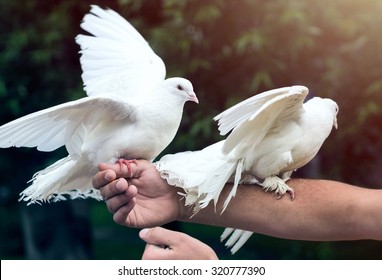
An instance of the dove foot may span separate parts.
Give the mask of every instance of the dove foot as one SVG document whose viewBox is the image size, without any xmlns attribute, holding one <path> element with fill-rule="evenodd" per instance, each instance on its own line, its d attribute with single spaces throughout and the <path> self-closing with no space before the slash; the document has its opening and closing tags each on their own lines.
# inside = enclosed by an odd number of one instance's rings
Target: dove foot
<svg viewBox="0 0 382 280">
<path fill-rule="evenodd" d="M 295 193 L 293 189 L 286 184 L 284 180 L 276 176 L 270 176 L 265 179 L 262 183 L 258 183 L 266 190 L 264 191 L 274 191 L 275 195 L 276 195 L 277 199 L 281 199 L 285 193 L 289 193 L 292 201 L 295 197 Z"/>
<path fill-rule="evenodd" d="M 121 172 L 124 164 L 125 165 L 126 165 L 129 172 L 129 178 L 132 178 L 133 176 L 133 171 L 131 167 L 131 164 L 136 164 L 136 165 L 138 164 L 137 160 L 134 159 L 134 160 L 119 159 L 115 162 L 118 163 L 120 166 Z"/>
<path fill-rule="evenodd" d="M 277 199 L 281 199 L 285 193 L 288 193 L 290 196 L 291 200 L 294 200 L 295 198 L 295 193 L 293 189 L 288 186 L 291 189 L 289 189 L 284 193 L 279 192 L 278 194 L 276 190 L 275 193 Z"/>
</svg>

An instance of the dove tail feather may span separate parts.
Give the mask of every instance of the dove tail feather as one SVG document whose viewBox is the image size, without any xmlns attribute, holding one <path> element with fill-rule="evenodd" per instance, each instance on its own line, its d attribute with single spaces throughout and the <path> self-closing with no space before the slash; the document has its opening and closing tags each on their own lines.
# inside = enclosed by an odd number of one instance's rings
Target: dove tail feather
<svg viewBox="0 0 382 280">
<path fill-rule="evenodd" d="M 204 161 L 205 164 L 202 163 L 200 156 L 204 157 L 204 153 L 196 152 L 185 152 L 172 155 L 168 155 L 155 163 L 155 165 L 162 178 L 166 179 L 167 183 L 174 186 L 182 188 L 186 192 L 182 194 L 186 201 L 185 205 L 193 205 L 194 207 L 193 211 L 196 213 L 201 209 L 207 207 L 209 203 L 213 200 L 216 208 L 216 206 L 219 196 L 225 185 L 236 169 L 236 163 L 218 160 L 214 161 Z M 187 166 L 185 169 L 185 163 Z"/>
<path fill-rule="evenodd" d="M 244 165 L 244 160 L 242 159 L 237 162 L 234 180 L 234 184 L 231 191 L 225 201 L 223 207 L 222 213 L 224 212 L 230 201 L 236 194 L 239 183 L 240 183 Z M 232 174 L 231 172 L 230 174 Z"/>
<path fill-rule="evenodd" d="M 64 196 L 67 195 L 72 199 L 92 197 L 100 201 L 101 197 L 98 190 L 92 189 L 88 189 L 88 186 L 92 183 L 84 177 L 78 176 L 79 169 L 76 161 L 72 160 L 70 156 L 64 158 L 57 161 L 45 169 L 35 173 L 31 180 L 32 184 L 22 192 L 21 191 L 19 201 L 27 201 L 28 205 L 36 203 L 40 204 L 42 202 L 54 202 L 68 199 Z M 70 188 L 70 186 L 79 186 L 79 189 Z M 73 176 L 77 178 L 69 183 L 69 181 Z M 86 191 L 81 191 L 81 187 L 86 188 Z"/>
<path fill-rule="evenodd" d="M 237 169 L 237 163 L 235 162 L 225 161 L 217 167 L 209 174 L 212 175 L 207 177 L 209 178 L 202 183 L 199 187 L 199 193 L 204 194 L 204 198 L 199 202 L 201 208 L 205 208 L 209 203 L 213 199 L 215 207 L 216 210 L 217 203 L 221 193 L 225 185 L 229 180 Z M 235 194 L 236 190 L 233 188 L 226 200 L 223 208 L 222 213 L 223 213 L 228 204 L 230 200 Z"/>
<path fill-rule="evenodd" d="M 223 241 L 230 235 L 231 235 L 228 239 L 225 244 L 226 247 L 231 247 L 231 253 L 234 254 L 240 249 L 251 236 L 253 232 L 237 229 L 230 228 L 226 228 L 222 234 L 221 237 L 221 241 Z"/>
<path fill-rule="evenodd" d="M 241 180 L 241 176 L 244 166 L 243 160 L 237 161 L 232 161 L 228 159 L 220 154 L 221 148 L 225 142 L 221 141 L 200 151 L 192 152 L 185 152 L 164 156 L 161 160 L 154 163 L 162 178 L 166 179 L 169 184 L 183 189 L 185 191 L 182 194 L 185 199 L 185 206 L 193 205 L 193 210 L 195 214 L 201 209 L 207 207 L 211 201 L 214 201 L 215 210 L 221 193 L 228 181 L 230 181 L 235 173 L 234 184 L 231 191 L 225 201 L 222 212 L 223 214 L 231 199 L 235 196 L 239 184 Z"/>
<path fill-rule="evenodd" d="M 235 229 L 233 228 L 225 228 L 225 229 L 221 235 L 220 240 L 222 243 Z"/>
</svg>

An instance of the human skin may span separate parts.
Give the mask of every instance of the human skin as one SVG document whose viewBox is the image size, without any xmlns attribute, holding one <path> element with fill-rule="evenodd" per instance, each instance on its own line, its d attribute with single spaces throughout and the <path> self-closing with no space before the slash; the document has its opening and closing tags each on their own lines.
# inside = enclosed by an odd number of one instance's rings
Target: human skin
<svg viewBox="0 0 382 280">
<path fill-rule="evenodd" d="M 162 228 L 163 227 L 156 227 L 152 228 L 147 228 L 140 231 L 139 236 L 147 243 L 142 258 L 144 260 L 153 260 L 157 259 L 166 260 L 178 259 L 185 260 L 199 259 L 210 260 L 218 259 L 216 254 L 209 246 L 198 240 L 188 235 L 183 233 Z"/>
<path fill-rule="evenodd" d="M 279 199 L 271 193 L 267 193 L 260 187 L 256 185 L 240 185 L 237 194 L 230 202 L 225 211 L 221 213 L 223 203 L 230 190 L 231 185 L 227 184 L 222 193 L 215 209 L 213 205 L 207 206 L 194 216 L 190 207 L 184 206 L 184 201 L 178 193 L 183 190 L 168 185 L 165 180 L 161 178 L 154 166 L 148 161 L 140 160 L 137 165 L 133 164 L 132 169 L 133 178 L 127 179 L 130 175 L 126 167 L 118 165 L 99 164 L 100 171 L 93 177 L 93 186 L 101 191 L 109 211 L 113 213 L 113 218 L 116 223 L 131 227 L 142 228 L 159 226 L 172 221 L 188 222 L 243 229 L 272 236 L 289 239 L 324 241 L 369 239 L 382 240 L 382 190 L 363 188 L 335 181 L 325 180 L 293 179 L 288 181 L 288 185 L 295 190 L 296 197 L 293 201 L 286 195 Z"/>
</svg>

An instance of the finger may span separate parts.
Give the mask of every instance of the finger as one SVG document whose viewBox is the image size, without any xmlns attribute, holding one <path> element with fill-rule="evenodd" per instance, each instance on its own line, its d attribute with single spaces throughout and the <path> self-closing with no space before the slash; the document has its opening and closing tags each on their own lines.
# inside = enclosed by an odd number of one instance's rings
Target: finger
<svg viewBox="0 0 382 280">
<path fill-rule="evenodd" d="M 143 172 L 148 171 L 146 170 L 154 168 L 154 170 L 156 170 L 155 168 L 152 163 L 146 160 L 138 160 L 130 162 L 129 169 L 124 163 L 123 168 L 123 174 L 127 174 L 129 179 L 134 179 L 132 178 L 138 179 L 142 176 Z"/>
<path fill-rule="evenodd" d="M 117 212 L 121 207 L 123 207 L 128 204 L 134 199 L 138 192 L 136 187 L 132 185 L 130 185 L 127 189 L 127 190 L 106 200 L 106 204 L 109 211 L 113 213 Z M 119 179 L 122 180 L 124 179 Z"/>
<path fill-rule="evenodd" d="M 142 260 L 167 260 L 174 259 L 172 256 L 172 250 L 169 248 L 147 243 L 144 252 L 142 256 Z"/>
<path fill-rule="evenodd" d="M 104 171 L 109 169 L 114 171 L 116 174 L 117 178 L 139 178 L 143 172 L 149 168 L 156 168 L 154 167 L 153 167 L 152 163 L 146 160 L 136 160 L 136 162 L 132 161 L 129 165 L 129 167 L 125 164 L 120 165 L 119 163 L 113 164 L 103 163 L 99 163 L 98 167 L 100 171 Z"/>
<path fill-rule="evenodd" d="M 150 228 L 142 229 L 139 233 L 139 237 L 147 243 L 149 243 L 155 245 L 167 247 L 171 247 L 173 244 L 172 240 L 173 242 L 174 231 L 168 230 L 164 228 L 160 227 L 153 227 L 155 228 Z"/>
<path fill-rule="evenodd" d="M 126 164 L 121 164 L 117 163 L 113 164 L 103 163 L 99 163 L 98 165 L 98 169 L 101 171 L 109 170 L 113 170 L 118 178 L 130 178 L 131 174 L 129 169 Z M 136 164 L 134 164 L 133 163 L 129 165 L 132 166 Z"/>
<path fill-rule="evenodd" d="M 96 174 L 92 179 L 92 186 L 97 189 L 99 189 L 103 187 L 112 181 L 116 179 L 117 175 L 116 175 L 115 171 L 108 169 L 104 170 L 103 170 L 97 173 Z"/>
<path fill-rule="evenodd" d="M 134 198 L 127 203 L 122 206 L 114 213 L 113 218 L 114 222 L 118 224 L 127 226 L 132 227 L 136 227 L 137 225 L 132 223 L 132 222 L 129 217 L 130 217 L 130 213 L 133 209 L 136 203 L 136 199 Z"/>
<path fill-rule="evenodd" d="M 119 195 L 123 194 L 129 189 L 129 185 L 126 179 L 122 178 L 121 178 L 114 180 L 100 188 L 101 194 L 104 199 L 104 200 L 108 200 L 113 197 Z"/>
</svg>

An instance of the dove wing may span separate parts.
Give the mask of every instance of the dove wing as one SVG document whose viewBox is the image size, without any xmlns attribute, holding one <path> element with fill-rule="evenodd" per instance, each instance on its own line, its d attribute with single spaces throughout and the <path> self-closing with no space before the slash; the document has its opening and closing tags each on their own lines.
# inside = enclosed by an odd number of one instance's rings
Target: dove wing
<svg viewBox="0 0 382 280">
<path fill-rule="evenodd" d="M 261 105 L 261 107 L 251 114 L 244 112 L 246 119 L 242 120 L 236 125 L 230 135 L 226 139 L 223 149 L 223 153 L 227 154 L 234 150 L 235 150 L 235 156 L 243 157 L 249 150 L 254 151 L 257 144 L 260 143 L 271 130 L 276 131 L 288 120 L 294 118 L 302 112 L 303 108 L 303 102 L 309 90 L 303 86 L 292 86 L 286 92 L 286 87 L 282 90 L 278 91 L 278 93 Z M 227 113 L 227 120 L 231 119 Z M 241 107 L 237 107 L 237 113 Z"/>
<path fill-rule="evenodd" d="M 0 147 L 4 148 L 13 147 L 36 147 L 41 151 L 51 151 L 65 145 L 68 151 L 72 156 L 80 153 L 84 135 L 102 121 L 103 122 L 124 119 L 131 122 L 135 121 L 137 111 L 136 106 L 123 100 L 118 96 L 109 96 L 107 97 L 86 97 L 78 100 L 65 103 L 30 114 L 10 122 L 0 127 Z"/>
<path fill-rule="evenodd" d="M 241 123 L 249 118 L 255 112 L 261 108 L 265 103 L 274 98 L 280 95 L 287 94 L 291 89 L 291 87 L 284 87 L 282 88 L 274 89 L 257 94 L 233 106 L 214 117 L 214 121 L 218 121 L 218 128 L 221 135 L 226 135 L 230 131 Z"/>
<path fill-rule="evenodd" d="M 115 94 L 129 96 L 143 95 L 157 84 L 165 79 L 166 71 L 165 65 L 161 58 L 157 56 L 146 41 L 132 25 L 116 12 L 112 10 L 104 10 L 93 4 L 89 14 L 85 15 L 81 27 L 94 36 L 80 34 L 76 38 L 76 42 L 80 45 L 81 51 L 80 61 L 83 72 L 82 76 L 85 90 L 89 96 L 97 95 L 106 92 L 111 92 Z"/>
</svg>

